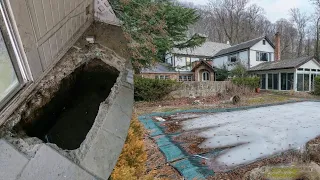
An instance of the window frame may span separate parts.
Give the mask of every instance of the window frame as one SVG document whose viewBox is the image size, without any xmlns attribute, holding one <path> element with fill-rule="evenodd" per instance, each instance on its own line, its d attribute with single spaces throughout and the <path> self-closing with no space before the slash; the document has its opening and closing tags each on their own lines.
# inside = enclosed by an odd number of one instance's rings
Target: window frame
<svg viewBox="0 0 320 180">
<path fill-rule="evenodd" d="M 228 58 L 229 63 L 236 63 L 238 60 L 238 54 L 231 54 L 233 55 L 229 55 Z M 232 61 L 232 57 L 233 58 L 237 59 L 234 61 Z"/>
<path fill-rule="evenodd" d="M 210 81 L 210 73 L 208 71 L 204 71 L 203 73 L 202 71 L 202 81 Z"/>
<path fill-rule="evenodd" d="M 11 23 L 11 19 L 10 17 L 7 9 L 8 7 L 5 1 L 0 1 L 0 31 L 2 34 L 4 43 L 6 47 L 11 62 L 19 84 L 0 101 L 0 112 L 10 101 L 24 86 L 27 83 L 28 79 L 32 79 L 30 75 L 28 76 L 26 72 L 26 68 L 27 68 L 24 63 L 21 56 L 21 52 Z"/>
<path fill-rule="evenodd" d="M 271 53 L 267 52 L 257 51 L 256 58 L 257 58 L 256 61 L 266 62 L 270 62 L 271 60 Z M 261 54 L 266 54 L 266 55 L 267 60 L 265 61 L 260 59 L 263 59 L 261 58 Z"/>
</svg>

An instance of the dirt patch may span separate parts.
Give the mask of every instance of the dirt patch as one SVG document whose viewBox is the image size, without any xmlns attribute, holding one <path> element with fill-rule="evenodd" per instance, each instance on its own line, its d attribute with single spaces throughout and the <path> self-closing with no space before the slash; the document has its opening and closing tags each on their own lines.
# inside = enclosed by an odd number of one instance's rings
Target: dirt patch
<svg viewBox="0 0 320 180">
<path fill-rule="evenodd" d="M 47 143 L 53 143 L 63 149 L 72 150 L 79 148 L 93 124 L 99 109 L 100 103 L 106 99 L 111 91 L 111 89 L 115 83 L 119 73 L 116 69 L 109 66 L 100 60 L 95 59 L 79 67 L 67 77 L 62 80 L 58 91 L 54 95 L 51 101 L 41 108 L 28 115 L 24 113 L 20 116 L 22 117 L 20 122 L 15 129 L 19 130 L 23 129 L 29 137 L 37 137 Z"/>
<path fill-rule="evenodd" d="M 239 167 L 229 172 L 215 173 L 215 176 L 213 176 L 206 179 L 213 180 L 222 180 L 220 179 L 227 180 L 240 180 L 244 178 L 247 172 L 248 172 L 256 168 L 257 168 L 269 165 L 274 165 L 289 164 L 293 162 L 304 162 L 304 160 L 298 152 L 287 152 L 276 157 L 270 158 L 255 162 L 251 164 L 245 166 Z"/>
<path fill-rule="evenodd" d="M 177 122 L 167 122 L 162 124 L 161 127 L 162 125 L 165 129 L 165 133 L 168 134 L 176 133 L 180 133 L 184 130 L 182 130 L 182 126 L 179 122 L 175 121 Z"/>
</svg>

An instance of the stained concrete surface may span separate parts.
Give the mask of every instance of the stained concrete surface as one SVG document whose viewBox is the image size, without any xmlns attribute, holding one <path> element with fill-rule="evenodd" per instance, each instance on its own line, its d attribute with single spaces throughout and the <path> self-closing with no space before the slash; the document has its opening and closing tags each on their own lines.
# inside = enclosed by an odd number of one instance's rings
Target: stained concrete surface
<svg viewBox="0 0 320 180">
<path fill-rule="evenodd" d="M 99 23 L 92 26 L 79 40 L 57 64 L 36 86 L 31 93 L 26 95 L 25 99 L 8 119 L 4 125 L 0 128 L 0 138 L 3 138 L 16 148 L 16 150 L 24 154 L 30 159 L 34 158 L 39 151 L 38 147 L 45 145 L 50 147 L 64 158 L 70 161 L 93 176 L 98 179 L 108 179 L 115 165 L 124 145 L 131 118 L 133 103 L 133 73 L 131 64 L 128 58 L 126 42 L 120 40 L 124 38 L 120 27 L 113 27 Z M 31 138 L 25 133 L 18 128 L 14 128 L 20 121 L 26 117 L 32 117 L 36 111 L 50 102 L 58 90 L 63 79 L 73 72 L 76 68 L 94 59 L 100 59 L 105 63 L 117 69 L 120 73 L 108 97 L 100 104 L 98 112 L 94 122 L 88 133 L 78 149 L 72 150 L 64 150 L 53 144 L 43 142 L 37 138 Z M 85 40 L 85 35 L 95 35 L 97 44 L 88 44 Z M 39 176 L 48 169 L 53 169 L 51 165 L 43 163 L 44 168 L 39 168 Z M 68 167 L 69 163 L 57 163 L 56 166 Z M 42 158 L 52 153 L 49 151 L 42 151 L 44 154 Z M 53 174 L 53 178 L 61 172 L 59 169 Z M 33 180 L 36 176 L 28 176 L 28 180 Z M 86 180 L 86 176 L 77 178 Z M 50 161 L 56 161 L 53 157 Z"/>
<path fill-rule="evenodd" d="M 64 157 L 60 154 L 51 148 L 45 145 L 42 145 L 37 153 L 34 158 L 32 158 L 22 172 L 20 176 L 17 180 L 94 180 L 98 179 L 92 175 Z"/>
<path fill-rule="evenodd" d="M 221 170 L 240 165 L 244 165 L 256 161 L 257 159 L 267 157 L 277 153 L 283 152 L 290 149 L 303 149 L 306 143 L 310 140 L 315 138 L 320 135 L 320 117 L 319 112 L 320 106 L 320 102 L 300 102 L 295 103 L 266 107 L 255 108 L 246 110 L 218 113 L 204 116 L 183 122 L 183 129 L 187 131 L 203 129 L 198 135 L 207 139 L 198 147 L 205 148 L 218 148 L 231 147 L 223 151 L 218 157 L 211 157 L 208 164 L 215 170 Z"/>
<path fill-rule="evenodd" d="M 20 174 L 28 162 L 28 159 L 22 154 L 14 149 L 15 148 L 5 141 L 0 139 L 0 180 L 15 180 Z"/>
</svg>

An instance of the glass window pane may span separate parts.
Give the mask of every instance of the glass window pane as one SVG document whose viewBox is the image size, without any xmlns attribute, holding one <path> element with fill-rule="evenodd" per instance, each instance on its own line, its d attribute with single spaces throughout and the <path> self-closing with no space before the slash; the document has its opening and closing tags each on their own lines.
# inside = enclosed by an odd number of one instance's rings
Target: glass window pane
<svg viewBox="0 0 320 180">
<path fill-rule="evenodd" d="M 304 87 L 303 89 L 303 74 L 298 74 L 297 81 L 297 90 L 299 91 L 303 91 Z"/>
<path fill-rule="evenodd" d="M 278 90 L 279 82 L 278 78 L 279 80 L 278 74 L 273 74 L 273 88 L 274 90 Z"/>
<path fill-rule="evenodd" d="M 1 101 L 10 93 L 18 87 L 19 83 L 18 79 L 9 55 L 5 44 L 4 41 L 2 34 L 0 32 L 0 101 Z"/>
<path fill-rule="evenodd" d="M 287 86 L 287 90 L 292 90 L 293 89 L 294 81 L 294 73 L 288 73 L 287 76 L 287 81 L 288 79 Z"/>
<path fill-rule="evenodd" d="M 312 74 L 311 77 L 311 91 L 314 91 L 314 80 L 316 76 L 314 75 L 316 74 Z"/>
<path fill-rule="evenodd" d="M 272 82 L 273 75 L 272 74 L 268 74 L 268 89 L 273 89 L 273 80 Z"/>
<path fill-rule="evenodd" d="M 304 74 L 304 91 L 310 91 L 309 86 L 309 74 Z"/>
<path fill-rule="evenodd" d="M 262 74 L 261 79 L 261 89 L 266 89 L 266 74 Z"/>
<path fill-rule="evenodd" d="M 287 90 L 287 73 L 281 73 L 281 90 Z"/>
</svg>

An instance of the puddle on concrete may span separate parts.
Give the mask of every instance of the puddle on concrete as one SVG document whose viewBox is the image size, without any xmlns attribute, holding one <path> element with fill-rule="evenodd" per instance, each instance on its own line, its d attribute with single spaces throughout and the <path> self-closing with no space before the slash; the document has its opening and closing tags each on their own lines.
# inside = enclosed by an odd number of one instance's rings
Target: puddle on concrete
<svg viewBox="0 0 320 180">
<path fill-rule="evenodd" d="M 303 102 L 267 107 L 257 108 L 246 110 L 213 114 L 182 122 L 184 131 L 191 131 L 197 129 L 203 129 L 198 136 L 208 139 L 198 146 L 201 148 L 217 148 L 235 146 L 225 151 L 210 161 L 213 167 L 221 166 L 217 169 L 222 170 L 240 165 L 244 165 L 256 161 L 261 158 L 268 157 L 272 155 L 292 149 L 300 149 L 304 147 L 306 143 L 320 135 L 320 116 L 319 112 L 320 106 L 320 102 Z M 209 129 L 207 127 L 216 127 Z"/>
<path fill-rule="evenodd" d="M 93 124 L 97 115 L 99 109 L 100 103 L 106 100 L 114 85 L 119 74 L 119 72 L 114 68 L 97 59 L 94 59 L 78 68 L 70 75 L 62 80 L 60 88 L 50 102 L 30 116 L 26 117 L 22 117 L 21 121 L 18 125 L 31 137 L 37 137 L 46 142 L 53 143 L 65 150 L 73 150 L 79 148 Z"/>
</svg>

